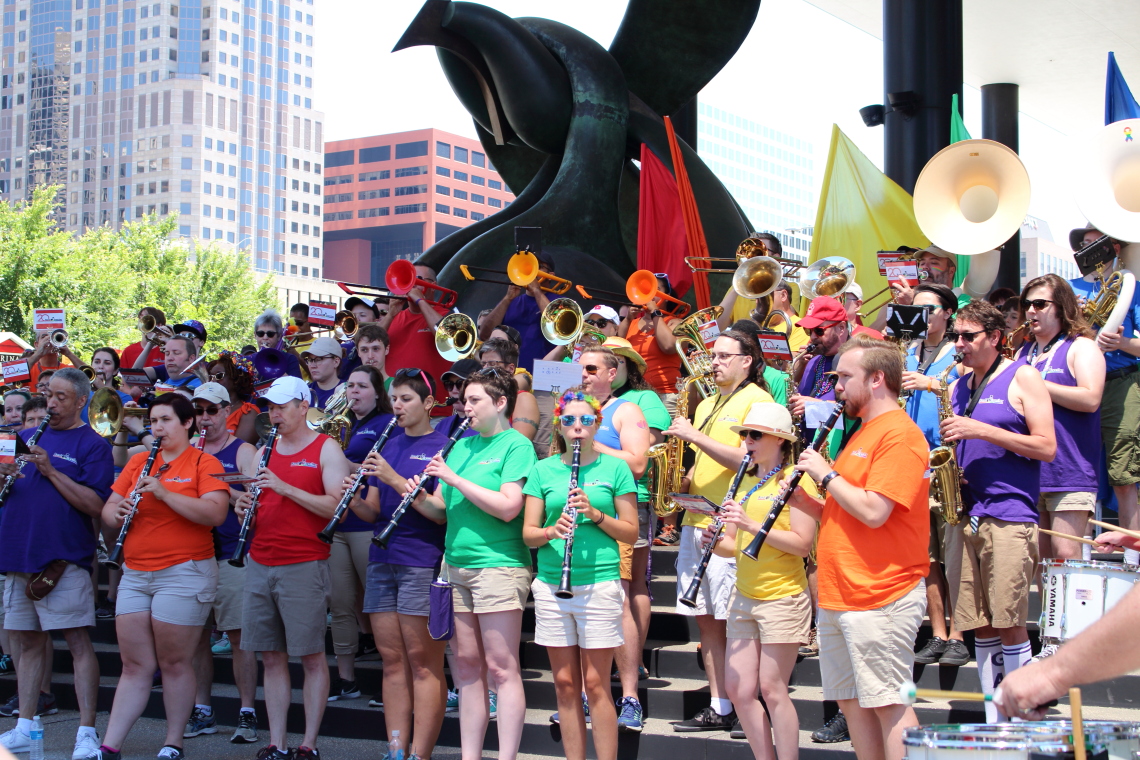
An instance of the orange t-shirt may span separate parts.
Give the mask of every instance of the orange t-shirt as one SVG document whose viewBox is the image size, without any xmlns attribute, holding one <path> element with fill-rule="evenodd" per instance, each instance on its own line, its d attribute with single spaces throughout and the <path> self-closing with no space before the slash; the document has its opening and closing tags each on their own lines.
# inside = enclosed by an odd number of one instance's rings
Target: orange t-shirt
<svg viewBox="0 0 1140 760">
<path fill-rule="evenodd" d="M 862 426 L 852 437 L 836 459 L 834 468 L 847 482 L 864 490 L 875 492 L 895 502 L 894 508 L 886 522 L 878 528 L 871 528 L 846 511 L 829 494 L 823 509 L 818 547 L 818 594 L 820 608 L 838 611 L 867 610 L 880 608 L 904 596 L 929 572 L 928 544 L 929 540 L 928 469 L 929 447 L 920 429 L 901 408 L 880 415 Z"/>
<path fill-rule="evenodd" d="M 73 366 L 69 360 L 61 358 L 59 366 L 51 368 L 42 367 L 38 362 L 30 367 L 30 374 L 29 387 L 34 390 L 40 376 L 43 372 L 50 371 L 54 372 L 66 367 L 71 367 Z"/>
<path fill-rule="evenodd" d="M 249 402 L 242 402 L 241 405 L 231 411 L 227 418 L 226 425 L 227 431 L 232 434 L 236 434 L 237 429 L 244 415 L 250 412 L 256 414 L 261 411 L 256 405 Z"/>
<path fill-rule="evenodd" d="M 643 374 L 646 380 L 655 391 L 660 394 L 677 393 L 677 382 L 681 374 L 681 358 L 678 352 L 668 353 L 661 350 L 657 342 L 655 330 L 641 331 L 638 326 L 641 320 L 632 320 L 626 336 L 634 350 L 645 360 L 647 367 Z"/>
<path fill-rule="evenodd" d="M 125 562 L 130 569 L 140 571 L 158 571 L 187 561 L 212 559 L 215 555 L 211 526 L 194 522 L 179 514 L 148 492 L 143 496 L 124 545 Z M 189 447 L 159 475 L 159 470 L 165 465 L 164 452 L 159 452 L 151 471 L 170 492 L 197 498 L 211 492 L 228 490 L 228 486 L 212 476 L 225 470 L 214 456 Z M 113 485 L 113 492 L 129 499 L 150 452 L 140 452 L 131 459 Z"/>
</svg>

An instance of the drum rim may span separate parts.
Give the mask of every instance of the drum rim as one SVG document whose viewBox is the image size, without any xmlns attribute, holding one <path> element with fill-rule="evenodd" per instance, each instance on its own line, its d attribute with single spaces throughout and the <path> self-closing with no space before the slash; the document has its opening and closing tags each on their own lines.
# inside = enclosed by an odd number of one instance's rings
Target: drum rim
<svg viewBox="0 0 1140 760">
<path fill-rule="evenodd" d="M 1056 720 L 1013 723 L 983 724 L 939 724 L 906 728 L 904 732 L 904 746 L 934 749 L 978 750 L 1032 750 L 1036 752 L 1057 753 L 1072 751 L 1070 720 Z M 1140 738 L 1140 724 L 1124 721 L 1084 721 L 1086 739 L 1098 751 L 1106 748 L 1106 742 Z"/>
<path fill-rule="evenodd" d="M 1039 561 L 1040 567 L 1047 568 L 1068 567 L 1078 569 L 1089 569 L 1106 570 L 1125 573 L 1140 573 L 1140 565 L 1135 565 L 1124 563 L 1109 562 L 1098 560 L 1064 560 L 1053 558 L 1046 558 Z"/>
</svg>

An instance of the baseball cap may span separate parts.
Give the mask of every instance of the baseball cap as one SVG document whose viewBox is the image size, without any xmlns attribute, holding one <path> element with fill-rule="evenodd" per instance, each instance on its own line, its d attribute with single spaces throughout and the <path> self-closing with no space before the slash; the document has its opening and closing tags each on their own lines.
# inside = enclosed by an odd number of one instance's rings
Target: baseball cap
<svg viewBox="0 0 1140 760">
<path fill-rule="evenodd" d="M 335 356 L 339 358 L 343 358 L 343 348 L 339 342 L 332 338 L 327 336 L 323 336 L 315 339 L 306 350 L 301 353 L 302 358 L 308 355 L 318 357 Z"/>
<path fill-rule="evenodd" d="M 746 430 L 760 431 L 787 440 L 795 440 L 796 436 L 791 415 L 786 406 L 773 402 L 759 402 L 752 404 L 742 424 L 730 428 L 733 432 L 738 434 Z"/>
<path fill-rule="evenodd" d="M 851 282 L 844 294 L 851 294 L 855 296 L 857 300 L 863 301 L 863 292 L 861 286 L 855 282 Z"/>
<path fill-rule="evenodd" d="M 269 403 L 282 404 L 292 400 L 311 402 L 311 393 L 307 384 L 299 378 L 288 375 L 275 379 L 263 396 Z"/>
<path fill-rule="evenodd" d="M 1083 241 L 1085 234 L 1090 231 L 1100 232 L 1090 221 L 1084 228 L 1076 228 L 1070 231 L 1069 236 L 1070 247 L 1075 253 L 1084 247 Z"/>
<path fill-rule="evenodd" d="M 846 311 L 839 301 L 829 296 L 821 296 L 811 301 L 805 316 L 796 323 L 799 328 L 812 329 L 824 325 L 828 326 L 847 321 Z"/>
<path fill-rule="evenodd" d="M 185 332 L 189 332 L 193 334 L 200 340 L 205 341 L 207 337 L 206 329 L 200 321 L 191 319 L 176 325 L 172 328 L 175 335 Z"/>
<path fill-rule="evenodd" d="M 214 403 L 223 404 L 227 404 L 231 403 L 230 395 L 227 389 L 219 383 L 213 382 L 208 382 L 197 387 L 192 395 L 194 400 L 200 399 Z"/>
<path fill-rule="evenodd" d="M 938 257 L 947 259 L 956 263 L 956 255 L 949 252 L 933 244 L 914 252 L 914 256 L 915 260 L 919 260 L 923 254 L 931 254 Z"/>
<path fill-rule="evenodd" d="M 479 360 L 471 358 L 465 358 L 454 363 L 451 368 L 442 374 L 441 381 L 445 379 L 450 375 L 454 376 L 461 380 L 466 380 L 469 375 L 478 370 L 482 369 L 482 364 Z"/>
<path fill-rule="evenodd" d="M 549 268 L 551 273 L 555 273 L 555 262 L 553 257 L 548 253 L 541 251 L 535 254 L 538 261 Z"/>
<path fill-rule="evenodd" d="M 634 362 L 643 373 L 646 371 L 647 365 L 644 358 L 634 349 L 632 345 L 627 339 L 619 337 L 610 337 L 605 340 L 603 347 L 611 349 L 614 354 L 622 356 Z"/>
<path fill-rule="evenodd" d="M 597 315 L 611 322 L 616 323 L 620 322 L 620 318 L 616 310 L 609 306 L 603 305 L 596 305 L 588 312 L 587 312 L 584 318 L 593 315 Z"/>
<path fill-rule="evenodd" d="M 378 315 L 378 309 L 373 299 L 361 296 L 352 296 L 345 301 L 344 306 L 345 310 L 351 311 L 355 306 L 364 306 L 372 310 Z"/>
</svg>

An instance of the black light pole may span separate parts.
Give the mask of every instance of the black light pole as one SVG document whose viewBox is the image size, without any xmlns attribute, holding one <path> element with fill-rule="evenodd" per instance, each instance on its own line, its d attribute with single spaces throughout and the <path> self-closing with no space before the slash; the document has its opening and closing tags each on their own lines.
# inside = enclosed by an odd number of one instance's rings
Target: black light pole
<svg viewBox="0 0 1140 760">
<path fill-rule="evenodd" d="M 1000 143 L 1019 153 L 1019 85 L 1009 83 L 996 83 L 982 86 L 982 137 Z M 998 274 L 993 288 L 1007 287 L 1018 293 L 1021 289 L 1021 244 L 1020 229 L 1002 246 Z"/>
</svg>

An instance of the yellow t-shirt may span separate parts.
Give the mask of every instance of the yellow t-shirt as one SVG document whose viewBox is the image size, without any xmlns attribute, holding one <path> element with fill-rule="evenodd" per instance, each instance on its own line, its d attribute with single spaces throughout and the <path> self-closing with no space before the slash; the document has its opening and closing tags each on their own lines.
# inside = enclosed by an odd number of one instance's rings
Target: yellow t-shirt
<svg viewBox="0 0 1140 760">
<path fill-rule="evenodd" d="M 740 552 L 751 543 L 755 535 L 741 530 L 736 534 L 737 568 L 737 590 L 749 598 L 766 601 L 784 598 L 800 593 L 808 587 L 803 558 L 773 548 L 765 542 L 756 561 L 744 556 Z M 743 503 L 746 513 L 761 523 L 766 519 L 780 490 L 780 482 L 791 474 L 792 466 L 788 464 L 781 473 L 773 477 Z M 791 530 L 791 507 L 785 506 L 773 526 L 773 530 Z M 738 498 L 743 499 L 758 483 L 758 477 L 745 476 Z M 806 476 L 800 479 L 800 485 L 810 496 L 817 497 L 819 492 L 810 478 Z"/>
<path fill-rule="evenodd" d="M 754 403 L 773 402 L 773 397 L 754 383 L 740 388 L 726 400 L 720 394 L 701 401 L 696 410 L 694 423 L 700 431 L 720 443 L 737 446 L 740 442 L 740 436 L 731 430 L 731 426 L 740 425 Z M 736 472 L 724 467 L 694 446 L 696 453 L 690 493 L 704 496 L 716 504 L 721 504 Z M 704 527 L 711 522 L 711 518 L 703 515 L 686 512 L 682 525 Z"/>
<path fill-rule="evenodd" d="M 780 320 L 771 325 L 771 329 L 781 332 L 788 336 L 790 350 L 795 353 L 802 349 L 811 339 L 803 328 L 793 326 L 793 324 Z M 732 314 L 732 321 L 735 322 L 744 319 L 750 319 L 752 310 L 756 307 L 756 300 L 737 297 Z M 794 323 L 797 318 L 795 314 L 788 314 L 789 319 Z"/>
</svg>

